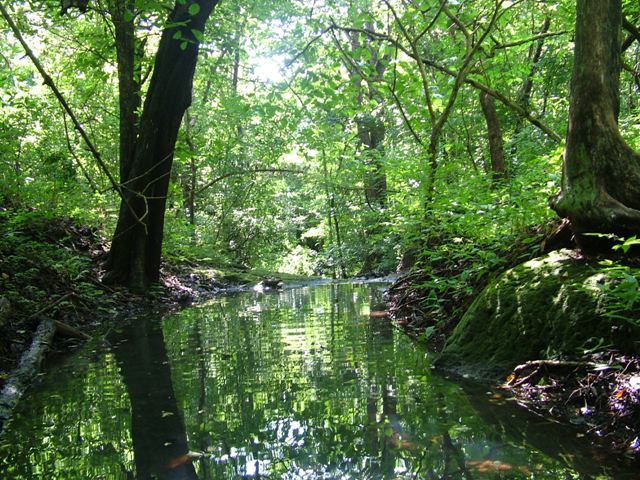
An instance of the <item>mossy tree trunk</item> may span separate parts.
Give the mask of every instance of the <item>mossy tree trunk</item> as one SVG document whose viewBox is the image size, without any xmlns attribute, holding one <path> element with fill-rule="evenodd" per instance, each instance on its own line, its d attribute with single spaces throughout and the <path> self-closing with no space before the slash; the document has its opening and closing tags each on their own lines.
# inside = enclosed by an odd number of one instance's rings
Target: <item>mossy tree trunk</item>
<svg viewBox="0 0 640 480">
<path fill-rule="evenodd" d="M 191 101 L 193 78 L 198 57 L 199 41 L 207 20 L 218 0 L 194 0 L 185 2 L 177 1 L 161 37 L 148 92 L 144 104 L 136 146 L 131 164 L 124 172 L 122 187 L 124 195 L 108 261 L 105 281 L 128 286 L 137 291 L 144 291 L 150 283 L 156 282 L 159 278 L 166 201 L 175 145 L 182 118 Z"/>
<path fill-rule="evenodd" d="M 551 207 L 562 217 L 568 218 L 579 242 L 584 246 L 589 238 L 582 235 L 589 232 L 612 233 L 627 236 L 640 233 L 640 156 L 627 145 L 621 136 L 618 128 L 619 98 L 620 43 L 619 39 L 622 17 L 620 0 L 577 0 L 577 9 L 574 63 L 571 85 L 571 99 L 568 130 L 564 155 L 562 187 L 561 192 L 551 200 Z"/>
</svg>

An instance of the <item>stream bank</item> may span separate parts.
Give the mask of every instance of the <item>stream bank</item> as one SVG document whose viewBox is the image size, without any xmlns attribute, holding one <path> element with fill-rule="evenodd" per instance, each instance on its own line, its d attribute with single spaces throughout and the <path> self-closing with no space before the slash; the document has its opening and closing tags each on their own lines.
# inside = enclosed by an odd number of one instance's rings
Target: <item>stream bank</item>
<svg viewBox="0 0 640 480">
<path fill-rule="evenodd" d="M 102 284 L 103 264 L 108 248 L 106 237 L 101 236 L 98 229 L 79 224 L 71 218 L 47 216 L 32 210 L 1 209 L 0 215 L 0 431 L 35 374 L 47 351 L 64 352 L 75 349 L 92 336 L 103 335 L 127 318 L 149 312 L 165 314 L 196 302 L 201 302 L 223 293 L 246 290 L 257 286 L 267 289 L 279 287 L 279 281 L 291 284 L 318 280 L 293 275 L 275 274 L 261 270 L 247 270 L 216 265 L 211 262 L 193 263 L 187 261 L 163 264 L 161 282 L 146 295 L 131 294 L 128 289 Z"/>
<path fill-rule="evenodd" d="M 470 264 L 449 262 L 447 271 L 442 261 L 419 268 L 398 280 L 389 290 L 390 309 L 397 324 L 440 354 L 436 364 L 442 371 L 496 385 L 508 392 L 521 406 L 539 415 L 580 429 L 581 433 L 625 461 L 640 462 L 640 372 L 638 368 L 640 325 L 634 306 L 638 296 L 637 268 L 635 259 L 619 255 L 604 257 L 588 257 L 576 249 L 555 250 L 546 254 L 534 243 L 535 248 L 515 254 L 517 247 L 508 252 L 503 261 L 493 263 L 498 267 L 478 277 L 469 276 Z M 438 290 L 433 278 L 458 279 L 467 271 L 467 285 L 459 281 L 455 288 Z"/>
</svg>

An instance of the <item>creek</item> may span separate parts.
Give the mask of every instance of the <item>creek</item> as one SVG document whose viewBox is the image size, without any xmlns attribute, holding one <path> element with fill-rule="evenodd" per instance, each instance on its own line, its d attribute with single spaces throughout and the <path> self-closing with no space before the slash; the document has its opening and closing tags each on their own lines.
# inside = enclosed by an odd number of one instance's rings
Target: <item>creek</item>
<svg viewBox="0 0 640 480">
<path fill-rule="evenodd" d="M 587 443 L 577 431 L 542 420 L 523 411 L 499 391 L 446 379 L 430 369 L 431 356 L 375 312 L 383 309 L 383 284 L 330 284 L 268 293 L 250 292 L 225 296 L 162 318 L 134 318 L 104 338 L 94 340 L 78 352 L 49 363 L 46 372 L 25 395 L 0 441 L 0 479 L 198 479 L 203 480 L 253 478 L 290 479 L 485 479 L 636 478 Z"/>
</svg>

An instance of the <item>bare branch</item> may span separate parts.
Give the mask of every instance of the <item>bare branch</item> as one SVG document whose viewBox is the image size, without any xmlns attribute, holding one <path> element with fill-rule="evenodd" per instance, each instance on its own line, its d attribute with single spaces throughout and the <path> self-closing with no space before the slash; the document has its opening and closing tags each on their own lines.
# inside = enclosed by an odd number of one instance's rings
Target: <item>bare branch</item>
<svg viewBox="0 0 640 480">
<path fill-rule="evenodd" d="M 533 42 L 544 39 L 550 37 L 563 35 L 569 33 L 567 30 L 562 30 L 564 31 L 542 33 L 517 41 L 504 43 L 500 43 L 493 39 L 496 44 L 491 47 L 491 52 L 501 49 L 505 49 Z"/>
<path fill-rule="evenodd" d="M 640 29 L 625 17 L 623 15 L 623 28 L 629 32 L 629 36 L 625 39 L 621 47 L 621 53 L 625 52 L 631 45 L 634 41 L 638 41 L 640 44 Z"/>
<path fill-rule="evenodd" d="M 423 141 L 414 129 L 407 115 L 397 94 L 393 88 L 389 85 L 389 90 L 391 94 L 394 99 L 395 103 L 399 110 L 406 126 L 416 141 L 420 146 L 425 146 Z"/>
<path fill-rule="evenodd" d="M 477 80 L 468 76 L 463 79 L 463 82 L 477 89 L 484 91 L 495 98 L 502 103 L 513 112 L 525 119 L 542 131 L 557 143 L 561 142 L 562 138 L 555 132 L 538 119 L 534 117 L 515 102 L 511 100 L 503 94 L 491 88 Z M 360 32 L 367 35 L 371 38 L 380 41 L 386 41 L 397 48 L 408 56 L 416 60 L 415 54 L 403 45 L 396 39 L 388 35 L 367 29 L 336 26 L 334 27 L 344 31 L 353 31 Z M 425 66 L 428 66 L 442 73 L 455 78 L 459 73 L 433 60 L 430 60 L 424 57 L 420 57 Z"/>
<path fill-rule="evenodd" d="M 321 38 L 329 31 L 334 27 L 330 26 L 322 31 L 308 42 L 303 49 L 299 52 L 291 59 L 285 63 L 285 67 L 289 67 L 302 56 L 306 53 L 309 48 L 318 40 Z"/>
</svg>

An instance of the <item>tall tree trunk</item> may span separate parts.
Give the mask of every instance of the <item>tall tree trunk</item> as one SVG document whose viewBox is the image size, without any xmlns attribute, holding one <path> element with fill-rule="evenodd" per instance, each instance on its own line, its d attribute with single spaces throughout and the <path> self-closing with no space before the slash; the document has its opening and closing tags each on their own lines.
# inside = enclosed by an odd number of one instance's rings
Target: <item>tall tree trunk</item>
<svg viewBox="0 0 640 480">
<path fill-rule="evenodd" d="M 494 98 L 485 92 L 480 90 L 480 102 L 487 126 L 487 131 L 489 146 L 491 169 L 491 176 L 493 181 L 497 181 L 506 177 L 507 172 L 504 154 L 503 140 L 500 122 L 496 110 Z"/>
<path fill-rule="evenodd" d="M 124 198 L 121 204 L 117 227 L 114 235 L 108 263 L 106 281 L 126 285 L 137 291 L 144 291 L 149 284 L 158 280 L 161 256 L 166 199 L 176 140 L 184 112 L 191 102 L 191 91 L 199 47 L 198 39 L 193 32 L 202 32 L 209 16 L 218 0 L 195 0 L 182 3 L 178 0 L 168 20 L 168 27 L 163 31 L 148 92 L 145 100 L 138 139 L 132 164 L 123 186 Z"/>
<path fill-rule="evenodd" d="M 125 183 L 128 179 L 128 175 L 132 165 L 135 152 L 137 135 L 137 113 L 141 103 L 140 88 L 141 88 L 139 71 L 136 66 L 136 54 L 140 52 L 141 45 L 136 45 L 135 27 L 133 14 L 134 8 L 134 0 L 110 0 L 109 9 L 114 28 L 118 70 L 119 98 L 119 152 L 120 182 Z"/>
<path fill-rule="evenodd" d="M 386 206 L 387 188 L 387 181 L 381 159 L 384 155 L 383 143 L 386 129 L 382 120 L 376 117 L 367 115 L 366 118 L 360 118 L 358 121 L 358 135 L 360 144 L 364 147 L 363 155 L 364 159 L 364 165 L 366 169 L 364 181 L 364 188 L 365 198 L 369 206 L 376 209 L 382 209 Z"/>
<path fill-rule="evenodd" d="M 368 63 L 375 73 L 372 79 L 366 79 L 366 88 L 363 84 L 362 72 L 357 68 L 350 66 L 355 79 L 355 83 L 357 94 L 357 104 L 361 109 L 364 105 L 365 99 L 369 101 L 375 100 L 378 106 L 375 110 L 361 115 L 356 119 L 358 134 L 359 149 L 365 169 L 364 174 L 364 193 L 365 201 L 374 214 L 365 219 L 365 235 L 369 240 L 359 275 L 367 275 L 373 273 L 382 259 L 380 250 L 375 239 L 381 232 L 381 220 L 387 201 L 387 181 L 384 166 L 384 142 L 386 131 L 384 120 L 384 99 L 378 90 L 374 87 L 375 82 L 381 80 L 391 60 L 390 56 L 380 55 L 376 46 L 372 45 L 370 39 L 365 38 L 365 46 L 371 54 Z M 362 47 L 358 33 L 351 33 L 350 38 L 352 55 L 356 54 Z M 367 29 L 374 30 L 374 25 L 368 24 Z"/>
<path fill-rule="evenodd" d="M 531 45 L 529 57 L 531 64 L 529 73 L 523 84 L 518 102 L 525 112 L 530 113 L 530 102 L 533 89 L 535 75 L 538 69 L 542 54 L 544 43 L 544 38 L 540 38 L 536 43 Z M 546 16 L 538 35 L 542 35 L 548 32 L 550 25 L 550 17 Z M 523 118 L 519 117 L 517 121 L 521 122 Z"/>
<path fill-rule="evenodd" d="M 562 217 L 569 218 L 573 230 L 584 247 L 589 238 L 582 235 L 589 232 L 612 233 L 626 236 L 640 233 L 640 156 L 627 145 L 620 135 L 617 123 L 619 108 L 619 57 L 620 47 L 619 38 L 621 23 L 621 0 L 598 1 L 592 0 L 577 0 L 577 9 L 574 63 L 571 85 L 571 101 L 569 115 L 569 124 L 564 155 L 562 188 L 559 194 L 551 200 L 551 207 Z"/>
</svg>

